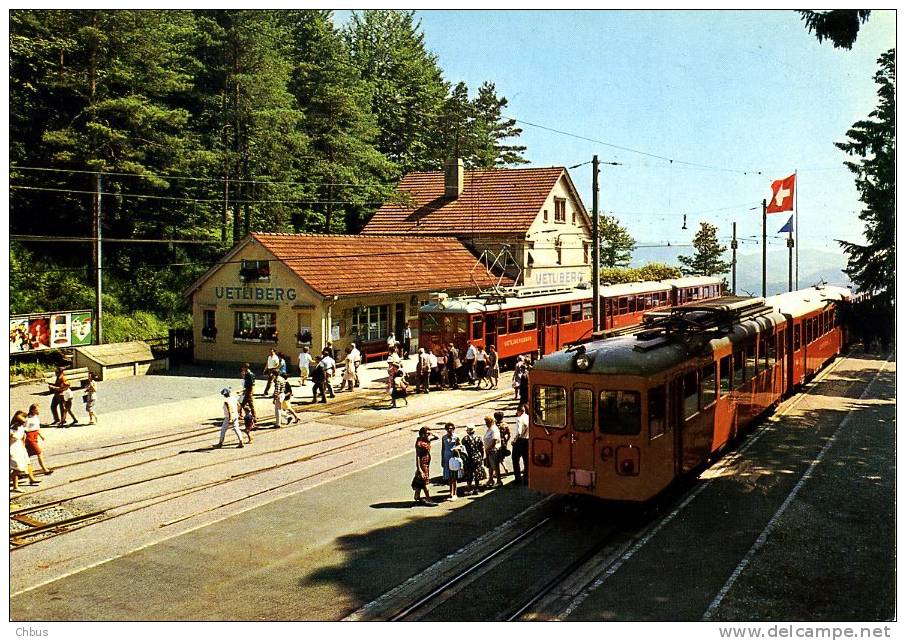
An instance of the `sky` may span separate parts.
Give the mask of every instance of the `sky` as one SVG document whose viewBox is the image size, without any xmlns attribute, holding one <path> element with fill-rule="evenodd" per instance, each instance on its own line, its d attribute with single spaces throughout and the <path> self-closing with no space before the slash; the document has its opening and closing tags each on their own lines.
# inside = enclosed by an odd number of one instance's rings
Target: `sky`
<svg viewBox="0 0 906 641">
<path fill-rule="evenodd" d="M 509 100 L 507 115 L 520 121 L 525 154 L 533 166 L 575 166 L 593 157 L 620 165 L 601 165 L 599 211 L 617 216 L 639 244 L 690 244 L 701 220 L 717 225 L 719 238 L 728 240 L 735 220 L 742 253 L 760 253 L 761 199 L 771 197 L 770 183 L 798 171 L 799 247 L 840 252 L 835 239 L 861 241 L 860 204 L 851 173 L 844 166 L 845 154 L 834 146 L 854 122 L 867 116 L 877 103 L 875 75 L 879 55 L 896 44 L 894 11 L 874 11 L 851 50 L 837 49 L 828 41 L 819 43 L 792 10 L 743 11 L 691 10 L 465 11 L 419 10 L 417 14 L 428 46 L 450 83 L 465 81 L 473 92 L 485 81 L 494 81 L 499 94 Z M 591 165 L 569 169 L 587 209 L 592 210 Z M 777 233 L 790 214 L 768 215 L 769 249 L 783 250 L 786 240 Z M 341 10 L 335 18 L 341 24 L 349 15 Z"/>
</svg>

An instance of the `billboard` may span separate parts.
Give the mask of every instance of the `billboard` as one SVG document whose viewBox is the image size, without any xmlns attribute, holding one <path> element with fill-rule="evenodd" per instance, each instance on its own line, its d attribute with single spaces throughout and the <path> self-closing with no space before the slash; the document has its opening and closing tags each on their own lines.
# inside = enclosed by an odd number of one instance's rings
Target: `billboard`
<svg viewBox="0 0 906 641">
<path fill-rule="evenodd" d="M 92 344 L 93 334 L 93 312 L 89 310 L 78 310 L 35 314 L 10 317 L 10 353 L 13 354 L 86 345 Z"/>
</svg>

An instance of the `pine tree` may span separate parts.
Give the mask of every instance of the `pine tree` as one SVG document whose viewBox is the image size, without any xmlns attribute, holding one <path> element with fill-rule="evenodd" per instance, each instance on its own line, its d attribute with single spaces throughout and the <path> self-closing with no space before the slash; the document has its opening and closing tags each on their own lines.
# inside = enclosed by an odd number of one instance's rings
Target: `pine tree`
<svg viewBox="0 0 906 641">
<path fill-rule="evenodd" d="M 684 256 L 678 256 L 681 266 L 681 270 L 684 275 L 693 275 L 710 276 L 726 274 L 730 267 L 730 263 L 720 259 L 727 247 L 719 244 L 716 237 L 717 227 L 703 221 L 693 240 L 693 246 L 696 251 L 692 257 Z"/>
<path fill-rule="evenodd" d="M 502 115 L 508 103 L 506 97 L 498 97 L 494 83 L 486 82 L 481 85 L 473 104 L 477 144 L 475 165 L 480 167 L 487 168 L 502 166 L 525 164 L 529 162 L 522 154 L 526 149 L 524 145 L 504 144 L 506 140 L 519 137 L 523 130 L 516 126 L 516 121 Z"/>
<path fill-rule="evenodd" d="M 871 10 L 834 9 L 825 11 L 803 10 L 797 10 L 810 33 L 814 33 L 820 43 L 827 38 L 838 48 L 850 49 L 855 42 L 860 28 L 869 18 Z"/>
<path fill-rule="evenodd" d="M 895 300 L 896 273 L 895 162 L 896 141 L 895 134 L 896 99 L 895 50 L 891 49 L 878 58 L 879 68 L 874 77 L 878 87 L 879 104 L 866 119 L 856 122 L 847 133 L 848 141 L 836 143 L 837 147 L 856 159 L 844 163 L 856 176 L 855 183 L 864 207 L 859 216 L 865 223 L 866 245 L 839 241 L 848 257 L 847 273 L 860 290 L 873 293 L 877 303 L 883 307 L 892 307 Z"/>
<path fill-rule="evenodd" d="M 602 267 L 628 267 L 636 243 L 626 229 L 621 225 L 615 216 L 601 215 L 599 221 L 600 262 Z"/>
</svg>

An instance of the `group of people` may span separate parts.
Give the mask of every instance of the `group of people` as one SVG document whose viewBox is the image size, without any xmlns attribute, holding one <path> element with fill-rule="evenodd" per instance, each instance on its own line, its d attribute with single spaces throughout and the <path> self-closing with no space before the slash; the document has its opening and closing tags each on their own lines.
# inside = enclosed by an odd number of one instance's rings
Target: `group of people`
<svg viewBox="0 0 906 641">
<path fill-rule="evenodd" d="M 474 426 L 468 425 L 462 438 L 456 434 L 456 426 L 449 422 L 444 425 L 445 434 L 441 439 L 441 462 L 443 481 L 447 484 L 449 493 L 447 500 L 456 500 L 458 496 L 474 495 L 483 490 L 503 485 L 501 476 L 509 473 L 506 463 L 509 456 L 513 467 L 514 483 L 527 485 L 528 475 L 528 432 L 529 422 L 525 405 L 520 404 L 517 409 L 513 430 L 504 420 L 505 416 L 502 410 L 484 418 L 485 430 L 482 436 L 478 436 Z M 432 435 L 428 427 L 421 427 L 415 444 L 416 468 L 412 483 L 415 502 L 427 503 L 431 500 L 429 491 L 431 455 L 431 442 L 438 439 L 437 435 Z M 465 488 L 460 492 L 459 481 L 465 481 Z"/>
<path fill-rule="evenodd" d="M 486 349 L 469 342 L 464 354 L 452 343 L 437 349 L 426 349 L 422 347 L 418 349 L 418 362 L 416 370 L 418 381 L 418 391 L 426 393 L 430 392 L 432 385 L 437 389 L 458 389 L 460 385 L 473 385 L 478 389 L 494 389 L 498 387 L 500 373 L 499 356 L 493 344 Z"/>
<path fill-rule="evenodd" d="M 20 492 L 19 483 L 20 477 L 27 477 L 31 485 L 37 485 L 41 482 L 35 478 L 31 462 L 31 457 L 36 456 L 43 474 L 48 475 L 52 474 L 53 470 L 47 467 L 40 441 L 45 440 L 40 430 L 41 425 L 38 405 L 32 404 L 29 408 L 28 413 L 20 410 L 15 412 L 10 423 L 10 462 L 9 466 L 12 491 Z"/>
<path fill-rule="evenodd" d="M 64 368 L 58 367 L 55 371 L 55 383 L 48 385 L 52 393 L 51 410 L 53 421 L 50 425 L 63 428 L 80 424 L 73 410 L 73 401 L 75 397 L 71 384 L 67 381 Z M 86 386 L 82 395 L 82 399 L 85 404 L 85 409 L 89 420 L 88 425 L 97 424 L 97 417 L 95 413 L 97 394 L 97 380 L 93 373 L 89 372 Z M 67 424 L 68 418 L 72 418 L 71 422 Z"/>
</svg>

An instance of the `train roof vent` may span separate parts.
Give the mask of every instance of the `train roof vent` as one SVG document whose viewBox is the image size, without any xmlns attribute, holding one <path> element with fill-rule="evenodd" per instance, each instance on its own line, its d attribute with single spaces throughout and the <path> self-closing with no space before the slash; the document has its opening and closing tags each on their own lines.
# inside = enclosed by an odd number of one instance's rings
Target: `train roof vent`
<svg viewBox="0 0 906 641">
<path fill-rule="evenodd" d="M 765 303 L 764 298 L 749 298 L 729 296 L 680 306 L 667 311 L 645 313 L 642 323 L 646 329 L 637 335 L 639 340 L 649 340 L 658 334 L 667 337 L 673 334 L 695 334 L 709 331 L 720 332 L 730 332 L 735 324 L 747 318 L 764 314 L 773 309 Z"/>
<path fill-rule="evenodd" d="M 515 288 L 514 295 L 521 298 L 555 294 L 573 291 L 574 287 L 566 285 L 559 285 L 555 286 L 529 287 L 521 287 Z"/>
</svg>

